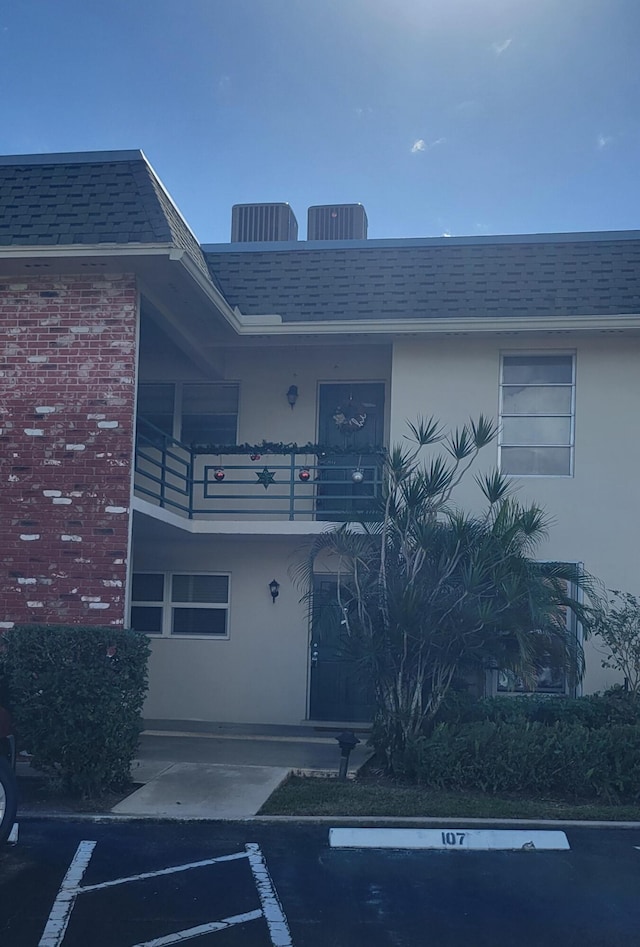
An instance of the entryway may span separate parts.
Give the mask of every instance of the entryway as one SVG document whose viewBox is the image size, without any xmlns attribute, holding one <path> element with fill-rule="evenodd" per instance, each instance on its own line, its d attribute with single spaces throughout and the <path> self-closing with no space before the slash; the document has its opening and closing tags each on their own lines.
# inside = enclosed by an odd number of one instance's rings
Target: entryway
<svg viewBox="0 0 640 947">
<path fill-rule="evenodd" d="M 309 717 L 315 721 L 371 722 L 373 716 L 374 704 L 373 688 L 364 670 L 354 643 L 349 637 L 342 622 L 342 613 L 337 601 L 337 580 L 335 576 L 317 576 L 314 581 L 312 619 L 310 693 Z"/>
<path fill-rule="evenodd" d="M 385 385 L 379 382 L 358 383 L 320 384 L 319 392 L 318 443 L 336 451 L 319 458 L 320 467 L 318 481 L 316 508 L 316 519 L 331 521 L 358 519 L 372 509 L 372 498 L 378 494 L 380 479 L 380 456 L 371 450 L 384 444 L 384 405 Z"/>
</svg>

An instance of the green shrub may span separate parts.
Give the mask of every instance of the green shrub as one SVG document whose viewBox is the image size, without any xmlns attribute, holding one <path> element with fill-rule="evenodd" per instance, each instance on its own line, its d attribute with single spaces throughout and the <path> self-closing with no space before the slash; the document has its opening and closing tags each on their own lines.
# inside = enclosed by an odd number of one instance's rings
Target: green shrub
<svg viewBox="0 0 640 947">
<path fill-rule="evenodd" d="M 604 693 L 577 698 L 569 698 L 558 696 L 535 695 L 518 697 L 497 697 L 478 700 L 467 706 L 466 711 L 457 718 L 446 722 L 470 723 L 485 720 L 501 723 L 514 723 L 538 722 L 551 727 L 557 723 L 580 724 L 592 730 L 615 725 L 640 725 L 640 699 L 618 687 Z"/>
<path fill-rule="evenodd" d="M 440 724 L 430 738 L 420 737 L 409 746 L 396 768 L 410 778 L 430 788 L 552 796 L 571 800 L 598 798 L 608 802 L 620 801 L 637 802 L 640 798 L 640 725 L 619 724 L 591 729 L 580 722 L 498 721 L 486 720 L 460 725 Z"/>
<path fill-rule="evenodd" d="M 0 663 L 0 677 L 15 723 L 20 746 L 32 754 L 34 765 L 55 779 L 70 793 L 87 797 L 122 788 L 130 781 L 130 766 L 137 747 L 142 705 L 147 687 L 147 665 L 149 646 L 146 637 L 132 631 L 103 627 L 23 625 L 5 632 Z"/>
</svg>

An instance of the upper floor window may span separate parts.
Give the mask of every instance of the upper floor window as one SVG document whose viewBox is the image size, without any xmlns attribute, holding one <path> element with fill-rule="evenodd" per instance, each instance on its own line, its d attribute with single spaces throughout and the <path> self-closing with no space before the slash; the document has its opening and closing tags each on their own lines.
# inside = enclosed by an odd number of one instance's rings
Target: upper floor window
<svg viewBox="0 0 640 947">
<path fill-rule="evenodd" d="M 520 476 L 571 476 L 573 472 L 574 423 L 575 401 L 575 360 L 572 354 L 552 355 L 505 355 L 502 360 L 501 401 L 500 466 L 502 473 Z"/>
<path fill-rule="evenodd" d="M 138 392 L 138 415 L 165 433 L 176 438 L 186 444 L 212 444 L 229 445 L 235 443 L 237 436 L 239 385 L 235 383 L 141 383 Z"/>
<path fill-rule="evenodd" d="M 239 386 L 235 384 L 192 384 L 183 383 L 182 388 L 181 421 L 181 431 L 180 440 L 185 443 L 213 444 L 230 445 L 235 443 L 237 434 L 237 422 Z"/>
</svg>

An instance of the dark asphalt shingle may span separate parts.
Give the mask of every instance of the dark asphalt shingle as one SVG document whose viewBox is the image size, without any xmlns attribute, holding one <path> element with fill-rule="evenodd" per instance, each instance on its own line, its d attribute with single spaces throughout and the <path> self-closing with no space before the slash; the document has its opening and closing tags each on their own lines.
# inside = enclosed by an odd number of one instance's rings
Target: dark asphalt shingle
<svg viewBox="0 0 640 947">
<path fill-rule="evenodd" d="M 229 302 L 248 315 L 278 313 L 285 321 L 310 321 L 462 317 L 485 317 L 631 314 L 640 312 L 640 238 L 617 240 L 605 233 L 590 240 L 555 239 L 506 242 L 504 237 L 493 243 L 490 237 L 467 244 L 405 243 L 350 247 L 256 251 L 204 250 L 207 264 Z"/>
<path fill-rule="evenodd" d="M 127 152 L 124 157 L 115 153 L 111 160 L 108 152 L 93 161 L 82 155 L 31 156 L 0 161 L 0 246 L 43 246 L 63 244 L 95 244 L 168 243 L 185 250 L 203 273 L 208 274 L 200 246 L 140 152 Z"/>
</svg>

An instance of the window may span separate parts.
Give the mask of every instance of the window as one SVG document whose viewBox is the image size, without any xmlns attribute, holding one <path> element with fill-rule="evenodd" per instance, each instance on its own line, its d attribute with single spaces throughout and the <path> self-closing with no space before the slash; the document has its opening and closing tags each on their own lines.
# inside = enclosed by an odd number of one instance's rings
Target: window
<svg viewBox="0 0 640 947">
<path fill-rule="evenodd" d="M 168 434 L 187 444 L 212 444 L 228 445 L 236 443 L 239 391 L 239 385 L 235 383 L 141 383 L 138 392 L 138 416 Z M 174 424 L 174 416 L 179 417 L 179 425 Z"/>
<path fill-rule="evenodd" d="M 228 445 L 235 444 L 237 432 L 238 398 L 239 388 L 238 384 L 183 384 L 182 389 L 182 421 L 180 439 L 185 443 L 213 444 Z"/>
<path fill-rule="evenodd" d="M 545 653 L 537 664 L 537 680 L 534 688 L 526 686 L 525 682 L 512 671 L 501 669 L 497 671 L 496 688 L 496 693 L 505 695 L 524 694 L 575 695 L 576 682 L 574 674 L 568 674 L 565 668 L 558 666 L 557 657 L 549 653 Z M 566 627 L 567 640 L 578 648 L 581 644 L 581 628 L 574 613 L 569 609 L 565 607 Z M 580 600 L 581 595 L 580 591 L 574 583 L 568 583 L 569 596 Z M 577 653 L 573 656 L 577 660 Z"/>
<path fill-rule="evenodd" d="M 502 361 L 501 400 L 500 466 L 502 473 L 520 476 L 571 476 L 573 471 L 575 376 L 574 355 L 504 355 Z"/>
<path fill-rule="evenodd" d="M 179 637 L 179 636 L 228 637 L 229 576 L 222 574 L 190 574 L 134 573 L 132 583 L 131 625 L 135 630 L 152 635 Z"/>
<path fill-rule="evenodd" d="M 138 394 L 137 412 L 139 417 L 143 419 L 169 436 L 173 436 L 174 418 L 175 388 L 174 384 L 140 384 Z"/>
</svg>

